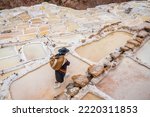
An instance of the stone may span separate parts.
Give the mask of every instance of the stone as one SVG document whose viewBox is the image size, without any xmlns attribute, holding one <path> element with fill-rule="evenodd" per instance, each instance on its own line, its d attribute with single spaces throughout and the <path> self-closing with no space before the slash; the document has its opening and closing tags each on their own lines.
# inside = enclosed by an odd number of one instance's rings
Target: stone
<svg viewBox="0 0 150 117">
<path fill-rule="evenodd" d="M 105 64 L 104 62 L 104 72 L 109 70 L 111 67 L 111 65 L 109 64 Z"/>
<path fill-rule="evenodd" d="M 121 53 L 119 52 L 113 52 L 115 53 L 111 53 L 110 56 L 113 58 L 111 59 L 115 59 L 119 57 Z"/>
<path fill-rule="evenodd" d="M 109 62 L 113 60 L 112 59 L 110 56 L 107 56 L 106 59 L 106 61 L 104 61 L 104 64 L 108 64 L 107 65 L 111 63 Z"/>
<path fill-rule="evenodd" d="M 93 77 L 97 77 L 103 73 L 104 71 L 104 66 L 100 65 L 93 65 L 88 68 L 88 73 L 92 75 Z"/>
<path fill-rule="evenodd" d="M 143 29 L 143 26 L 132 26 L 131 29 L 133 31 L 139 31 Z"/>
<path fill-rule="evenodd" d="M 69 89 L 75 87 L 75 84 L 73 83 L 69 83 L 66 87 L 66 89 Z"/>
<path fill-rule="evenodd" d="M 80 91 L 79 87 L 73 87 L 71 88 L 67 88 L 66 94 L 70 95 L 72 97 L 76 95 L 77 93 L 78 95 L 79 89 Z"/>
<path fill-rule="evenodd" d="M 146 30 L 142 30 L 138 33 L 137 37 L 146 38 L 144 37 L 148 36 L 148 32 L 144 31 Z"/>
<path fill-rule="evenodd" d="M 56 96 L 54 96 L 53 100 L 68 100 L 68 98 L 65 94 L 64 92 L 60 94 L 59 94 Z"/>
<path fill-rule="evenodd" d="M 125 13 L 128 14 L 132 11 L 133 8 L 127 8 L 126 10 L 125 8 Z"/>
<path fill-rule="evenodd" d="M 56 44 L 52 44 L 52 47 L 56 47 Z"/>
<path fill-rule="evenodd" d="M 144 27 L 145 30 L 149 32 L 150 32 L 150 23 Z"/>
<path fill-rule="evenodd" d="M 91 39 L 96 36 L 93 34 L 91 35 L 87 38 Z"/>
<path fill-rule="evenodd" d="M 4 30 L 6 31 L 1 32 L 1 34 L 6 33 L 11 33 L 13 31 L 9 30 Z"/>
<path fill-rule="evenodd" d="M 143 39 L 141 38 L 136 38 L 135 40 L 139 42 L 141 44 L 143 41 Z"/>
<path fill-rule="evenodd" d="M 74 81 L 77 86 L 82 87 L 86 86 L 89 82 L 88 78 L 86 76 L 82 75 L 75 75 L 73 76 L 72 77 L 73 82 Z"/>
<path fill-rule="evenodd" d="M 81 42 L 84 43 L 87 41 L 84 39 L 82 39 Z"/>
<path fill-rule="evenodd" d="M 140 43 L 138 41 L 134 40 L 129 40 L 126 42 L 133 44 L 135 46 L 140 46 Z"/>
<path fill-rule="evenodd" d="M 129 49 L 130 48 L 124 46 L 119 48 L 123 51 L 128 51 Z"/>
<path fill-rule="evenodd" d="M 135 46 L 133 44 L 127 43 L 126 42 L 125 47 L 126 47 L 133 50 Z"/>
</svg>

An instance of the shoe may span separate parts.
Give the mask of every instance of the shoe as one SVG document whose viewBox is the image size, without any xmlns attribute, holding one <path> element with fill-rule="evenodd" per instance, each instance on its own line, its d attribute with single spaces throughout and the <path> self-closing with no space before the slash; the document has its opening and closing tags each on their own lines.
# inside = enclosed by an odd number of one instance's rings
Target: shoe
<svg viewBox="0 0 150 117">
<path fill-rule="evenodd" d="M 59 83 L 55 83 L 54 85 L 54 89 L 56 89 L 60 87 L 62 85 Z"/>
</svg>

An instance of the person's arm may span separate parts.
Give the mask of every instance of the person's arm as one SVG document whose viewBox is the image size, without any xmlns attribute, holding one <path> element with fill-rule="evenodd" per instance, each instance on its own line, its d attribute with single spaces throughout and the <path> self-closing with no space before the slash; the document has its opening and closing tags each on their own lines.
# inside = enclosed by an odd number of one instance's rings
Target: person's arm
<svg viewBox="0 0 150 117">
<path fill-rule="evenodd" d="M 70 63 L 67 59 L 66 63 L 68 67 L 70 64 Z"/>
</svg>

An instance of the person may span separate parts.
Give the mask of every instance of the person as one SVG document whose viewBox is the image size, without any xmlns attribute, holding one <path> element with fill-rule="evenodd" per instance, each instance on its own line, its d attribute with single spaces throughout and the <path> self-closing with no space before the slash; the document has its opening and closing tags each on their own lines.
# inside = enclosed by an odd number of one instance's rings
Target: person
<svg viewBox="0 0 150 117">
<path fill-rule="evenodd" d="M 64 78 L 66 74 L 67 70 L 67 66 L 71 65 L 70 64 L 70 63 L 65 57 L 66 53 L 67 53 L 70 51 L 66 48 L 64 47 L 58 50 L 58 54 L 54 55 L 56 61 L 54 62 L 53 63 L 51 66 L 55 71 L 55 75 L 56 79 L 54 88 L 59 88 L 64 81 Z"/>
</svg>

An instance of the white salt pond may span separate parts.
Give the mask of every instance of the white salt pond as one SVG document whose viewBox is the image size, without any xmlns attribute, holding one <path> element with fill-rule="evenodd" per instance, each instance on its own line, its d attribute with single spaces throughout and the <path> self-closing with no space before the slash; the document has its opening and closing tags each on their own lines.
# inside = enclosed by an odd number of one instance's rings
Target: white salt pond
<svg viewBox="0 0 150 117">
<path fill-rule="evenodd" d="M 10 88 L 11 95 L 12 99 L 53 99 L 53 97 L 63 92 L 66 86 L 70 82 L 72 82 L 71 76 L 73 75 L 80 74 L 85 74 L 86 70 L 87 70 L 88 66 L 87 64 L 74 57 L 71 55 L 67 55 L 67 57 L 66 57 L 70 62 L 71 63 L 67 71 L 68 77 L 65 78 L 65 82 L 63 83 L 62 87 L 58 89 L 54 89 L 53 86 L 54 88 L 55 77 L 55 73 L 53 69 L 47 64 L 31 72 L 14 82 L 12 84 Z"/>
<path fill-rule="evenodd" d="M 67 35 L 63 35 L 58 37 L 55 37 L 51 38 L 55 41 L 68 43 L 67 42 L 78 40 L 84 38 L 84 36 L 80 34 L 65 34 Z"/>
<path fill-rule="evenodd" d="M 18 53 L 16 52 L 14 47 L 6 47 L 4 48 L 0 48 L 0 58 L 11 56 L 16 55 Z"/>
<path fill-rule="evenodd" d="M 40 58 L 43 58 L 47 56 L 46 53 L 46 52 L 43 47 L 42 44 L 34 43 L 36 44 L 32 43 L 34 44 L 29 44 L 24 46 L 23 49 L 23 51 L 27 60 L 32 60 Z"/>
<path fill-rule="evenodd" d="M 14 57 L 3 59 L 0 60 L 0 70 L 2 70 L 8 68 L 13 67 L 20 64 L 20 58 L 17 56 Z"/>
<path fill-rule="evenodd" d="M 142 60 L 142 62 L 146 63 L 150 65 L 150 41 L 149 41 L 141 48 L 140 49 L 136 54 L 136 58 L 137 57 Z"/>
<path fill-rule="evenodd" d="M 131 59 L 125 57 L 116 69 L 109 72 L 108 75 L 105 76 L 102 81 L 101 81 L 96 85 L 97 87 L 98 88 L 107 94 L 115 99 L 132 100 L 150 99 L 150 76 L 150 71 L 146 67 L 142 66 Z"/>
</svg>

